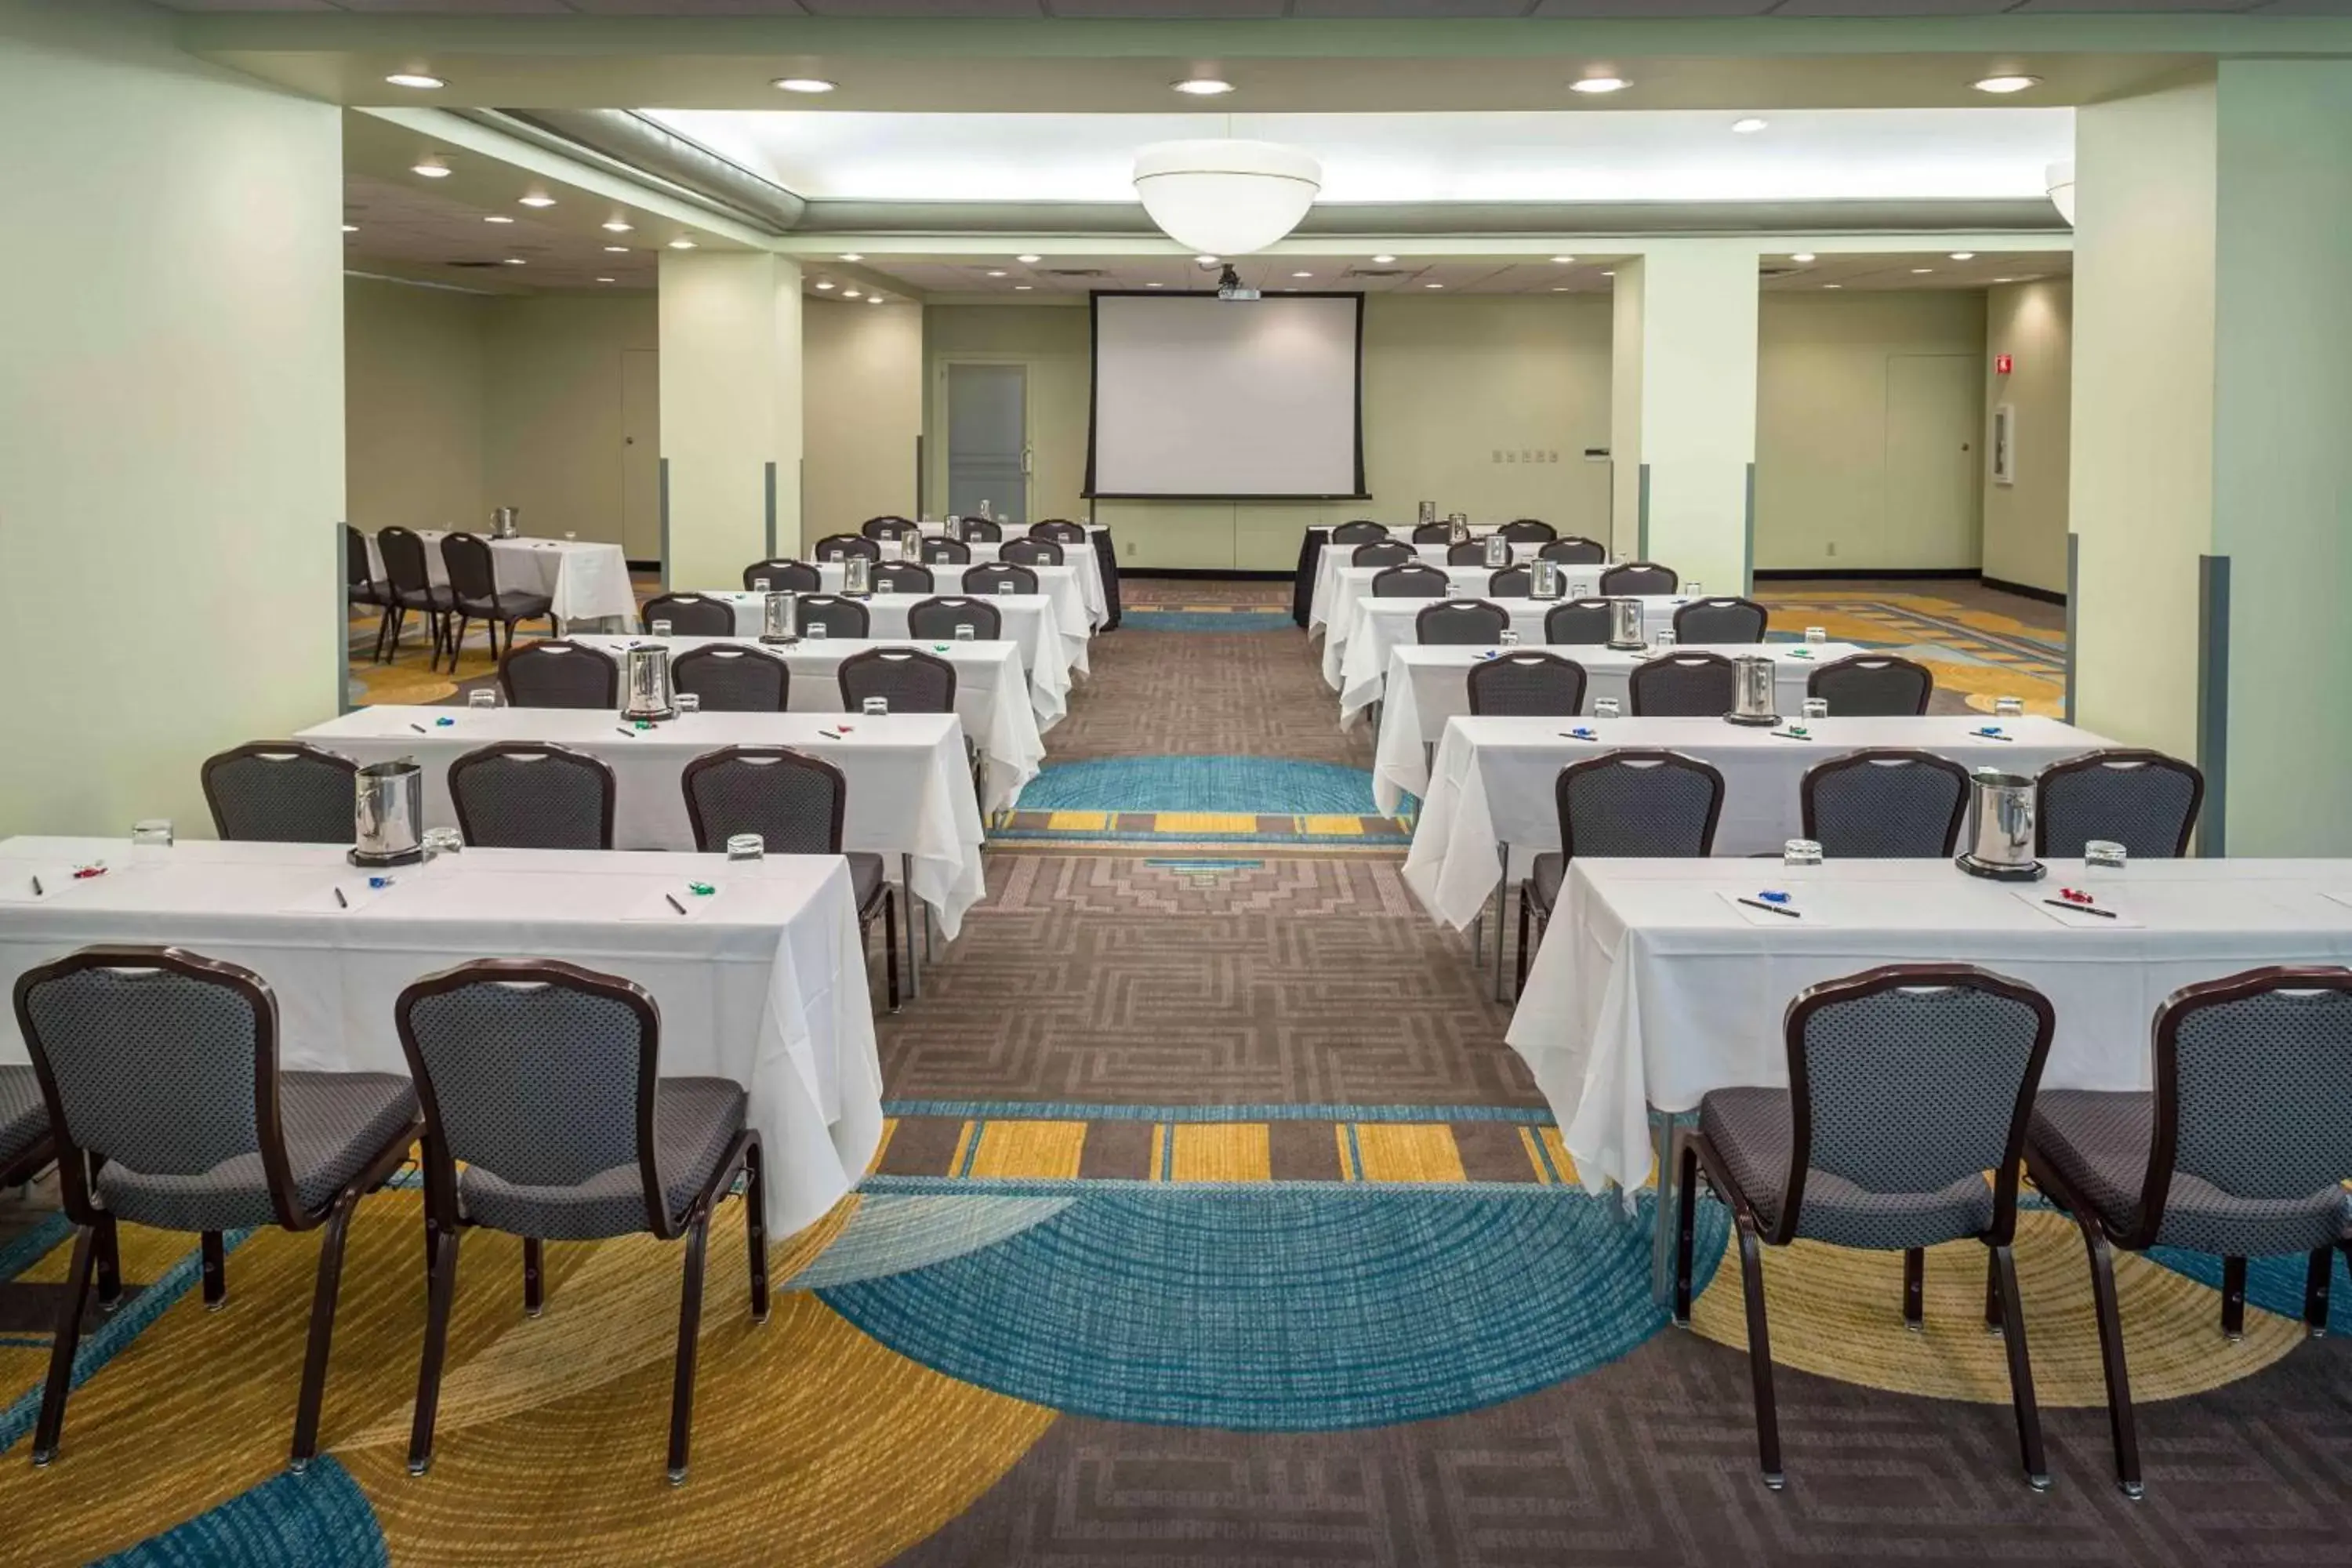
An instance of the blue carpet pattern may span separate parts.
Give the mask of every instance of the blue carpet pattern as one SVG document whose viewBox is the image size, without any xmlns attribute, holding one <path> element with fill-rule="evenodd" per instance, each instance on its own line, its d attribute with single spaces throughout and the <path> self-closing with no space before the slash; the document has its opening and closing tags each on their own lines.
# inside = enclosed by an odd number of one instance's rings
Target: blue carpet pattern
<svg viewBox="0 0 2352 1568">
<path fill-rule="evenodd" d="M 232 1563 L 244 1568 L 389 1568 L 389 1552 L 373 1510 L 349 1473 L 331 1457 L 320 1456 L 304 1475 L 282 1474 L 134 1547 L 104 1559 L 98 1568 L 205 1568 Z"/>
<path fill-rule="evenodd" d="M 1369 815 L 1376 811 L 1368 772 L 1338 764 L 1268 757 L 1180 755 L 1104 759 L 1053 764 L 1024 789 L 1020 805 L 1024 812 L 1064 810 L 1161 812 Z"/>
<path fill-rule="evenodd" d="M 1123 626 L 1143 631 L 1199 633 L 1263 633 L 1296 629 L 1293 620 L 1286 611 L 1206 612 L 1192 610 L 1129 610 L 1122 618 Z"/>
</svg>

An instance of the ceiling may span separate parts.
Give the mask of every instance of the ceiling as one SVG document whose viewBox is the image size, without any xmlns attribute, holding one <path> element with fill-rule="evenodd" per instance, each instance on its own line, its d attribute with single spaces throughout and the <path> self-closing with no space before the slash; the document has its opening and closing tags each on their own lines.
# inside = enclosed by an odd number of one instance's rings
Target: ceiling
<svg viewBox="0 0 2352 1568">
<path fill-rule="evenodd" d="M 1126 19 L 1379 18 L 1454 19 L 1543 17 L 1706 18 L 1773 16 L 1909 17 L 2032 14 L 2196 13 L 2352 16 L 2352 0 L 158 0 L 169 8 L 194 12 L 336 12 L 417 15 L 744 16 Z"/>
</svg>

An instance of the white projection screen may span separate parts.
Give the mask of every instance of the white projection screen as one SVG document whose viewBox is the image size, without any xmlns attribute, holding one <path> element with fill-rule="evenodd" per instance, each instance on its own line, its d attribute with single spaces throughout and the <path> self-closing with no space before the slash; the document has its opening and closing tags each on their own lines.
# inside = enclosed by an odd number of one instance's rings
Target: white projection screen
<svg viewBox="0 0 2352 1568">
<path fill-rule="evenodd" d="M 1231 302 L 1202 295 L 1177 296 L 1103 292 L 1093 297 L 1094 374 L 1087 494 L 1102 499 L 1340 499 L 1363 495 L 1360 361 L 1361 296 L 1299 293 Z"/>
</svg>

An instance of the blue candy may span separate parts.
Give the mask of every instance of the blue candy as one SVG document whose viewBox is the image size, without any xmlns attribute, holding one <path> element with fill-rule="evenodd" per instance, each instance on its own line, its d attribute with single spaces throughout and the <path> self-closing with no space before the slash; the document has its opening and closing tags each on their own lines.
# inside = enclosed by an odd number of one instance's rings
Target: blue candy
<svg viewBox="0 0 2352 1568">
<path fill-rule="evenodd" d="M 1767 903 L 1782 904 L 1790 901 L 1792 896 L 1786 891 L 1775 890 L 1764 890 L 1759 892 L 1759 899 Z"/>
</svg>

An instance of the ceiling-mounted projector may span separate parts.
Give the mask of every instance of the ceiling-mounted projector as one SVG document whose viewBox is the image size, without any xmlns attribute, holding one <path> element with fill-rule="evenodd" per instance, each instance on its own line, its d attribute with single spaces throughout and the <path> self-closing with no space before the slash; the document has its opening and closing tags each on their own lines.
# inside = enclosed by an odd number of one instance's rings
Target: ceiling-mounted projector
<svg viewBox="0 0 2352 1568">
<path fill-rule="evenodd" d="M 1254 301 L 1261 299 L 1261 291 L 1255 289 L 1244 287 L 1240 281 L 1234 268 L 1230 264 L 1222 268 L 1216 295 L 1221 300 L 1240 301 Z"/>
</svg>

